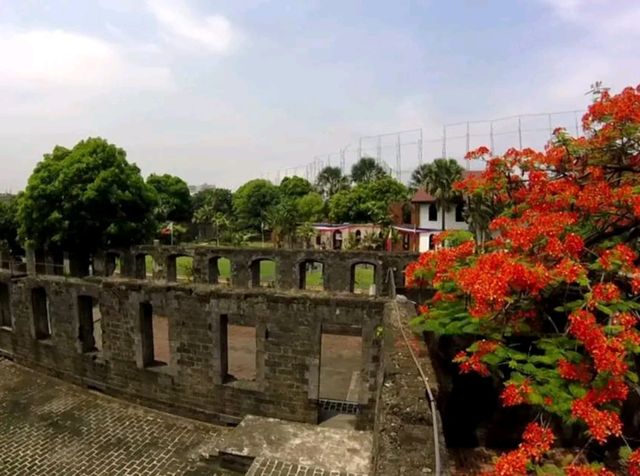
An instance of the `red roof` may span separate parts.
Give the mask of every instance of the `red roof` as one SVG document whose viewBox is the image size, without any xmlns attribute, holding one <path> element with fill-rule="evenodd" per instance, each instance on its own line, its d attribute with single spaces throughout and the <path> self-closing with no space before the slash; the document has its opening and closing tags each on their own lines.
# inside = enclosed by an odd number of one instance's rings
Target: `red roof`
<svg viewBox="0 0 640 476">
<path fill-rule="evenodd" d="M 421 188 L 416 191 L 411 200 L 412 203 L 416 203 L 433 202 L 436 200 L 433 196 L 426 192 L 426 190 Z"/>
</svg>

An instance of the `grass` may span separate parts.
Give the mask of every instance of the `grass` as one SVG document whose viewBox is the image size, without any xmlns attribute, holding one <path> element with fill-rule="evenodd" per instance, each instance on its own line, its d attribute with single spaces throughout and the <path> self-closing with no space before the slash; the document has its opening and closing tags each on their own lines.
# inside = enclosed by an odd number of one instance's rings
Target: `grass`
<svg viewBox="0 0 640 476">
<path fill-rule="evenodd" d="M 367 292 L 374 281 L 374 271 L 372 266 L 361 265 L 356 268 L 355 277 L 355 287 L 356 292 Z M 176 259 L 177 273 L 178 278 L 185 279 L 190 279 L 192 276 L 192 258 L 181 256 Z M 322 269 L 312 269 L 307 272 L 306 279 L 307 288 L 315 289 L 321 289 L 323 284 L 322 279 Z M 275 263 L 272 261 L 262 261 L 260 267 L 261 280 L 268 283 L 275 281 Z M 228 282 L 231 274 L 230 263 L 228 259 L 222 258 L 218 260 L 219 279 L 223 282 Z M 148 274 L 153 268 L 153 258 L 147 254 L 146 259 L 146 265 Z"/>
</svg>

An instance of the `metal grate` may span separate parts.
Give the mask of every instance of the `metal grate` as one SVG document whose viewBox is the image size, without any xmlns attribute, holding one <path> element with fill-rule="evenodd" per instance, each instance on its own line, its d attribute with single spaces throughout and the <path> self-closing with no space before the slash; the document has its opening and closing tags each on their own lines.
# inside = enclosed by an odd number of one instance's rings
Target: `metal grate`
<svg viewBox="0 0 640 476">
<path fill-rule="evenodd" d="M 360 405 L 356 403 L 352 402 L 336 400 L 322 399 L 319 402 L 319 407 L 324 411 L 329 413 L 340 414 L 345 414 L 356 415 L 360 414 Z"/>
</svg>

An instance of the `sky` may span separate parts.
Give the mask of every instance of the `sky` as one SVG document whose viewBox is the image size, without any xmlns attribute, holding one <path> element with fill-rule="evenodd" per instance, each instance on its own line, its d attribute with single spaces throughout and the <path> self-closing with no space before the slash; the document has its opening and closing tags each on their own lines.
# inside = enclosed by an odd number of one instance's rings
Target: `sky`
<svg viewBox="0 0 640 476">
<path fill-rule="evenodd" d="M 421 127 L 425 138 L 441 136 L 443 124 L 531 113 L 585 109 L 591 98 L 585 94 L 596 79 L 615 90 L 640 83 L 640 55 L 636 52 L 640 36 L 640 3 L 636 0 L 395 0 L 0 0 L 0 192 L 22 190 L 34 165 L 57 144 L 69 147 L 89 136 L 101 136 L 125 149 L 129 160 L 139 165 L 143 174 L 164 173 L 179 175 L 190 184 L 208 183 L 231 189 L 250 179 L 309 162 L 316 156 L 356 145 L 359 137 Z M 436 152 L 427 151 L 423 158 L 428 161 Z"/>
</svg>

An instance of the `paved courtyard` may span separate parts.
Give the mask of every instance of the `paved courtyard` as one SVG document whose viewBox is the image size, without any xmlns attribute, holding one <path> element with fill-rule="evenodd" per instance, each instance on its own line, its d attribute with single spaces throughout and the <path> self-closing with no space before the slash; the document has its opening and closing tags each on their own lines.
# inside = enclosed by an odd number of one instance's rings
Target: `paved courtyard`
<svg viewBox="0 0 640 476">
<path fill-rule="evenodd" d="M 36 373 L 0 357 L 0 464 L 0 476 L 26 475 L 30 476 L 154 475 L 214 476 L 230 474 L 217 469 L 215 463 L 206 461 L 201 455 L 216 447 L 228 429 L 204 424 L 131 405 Z"/>
</svg>

